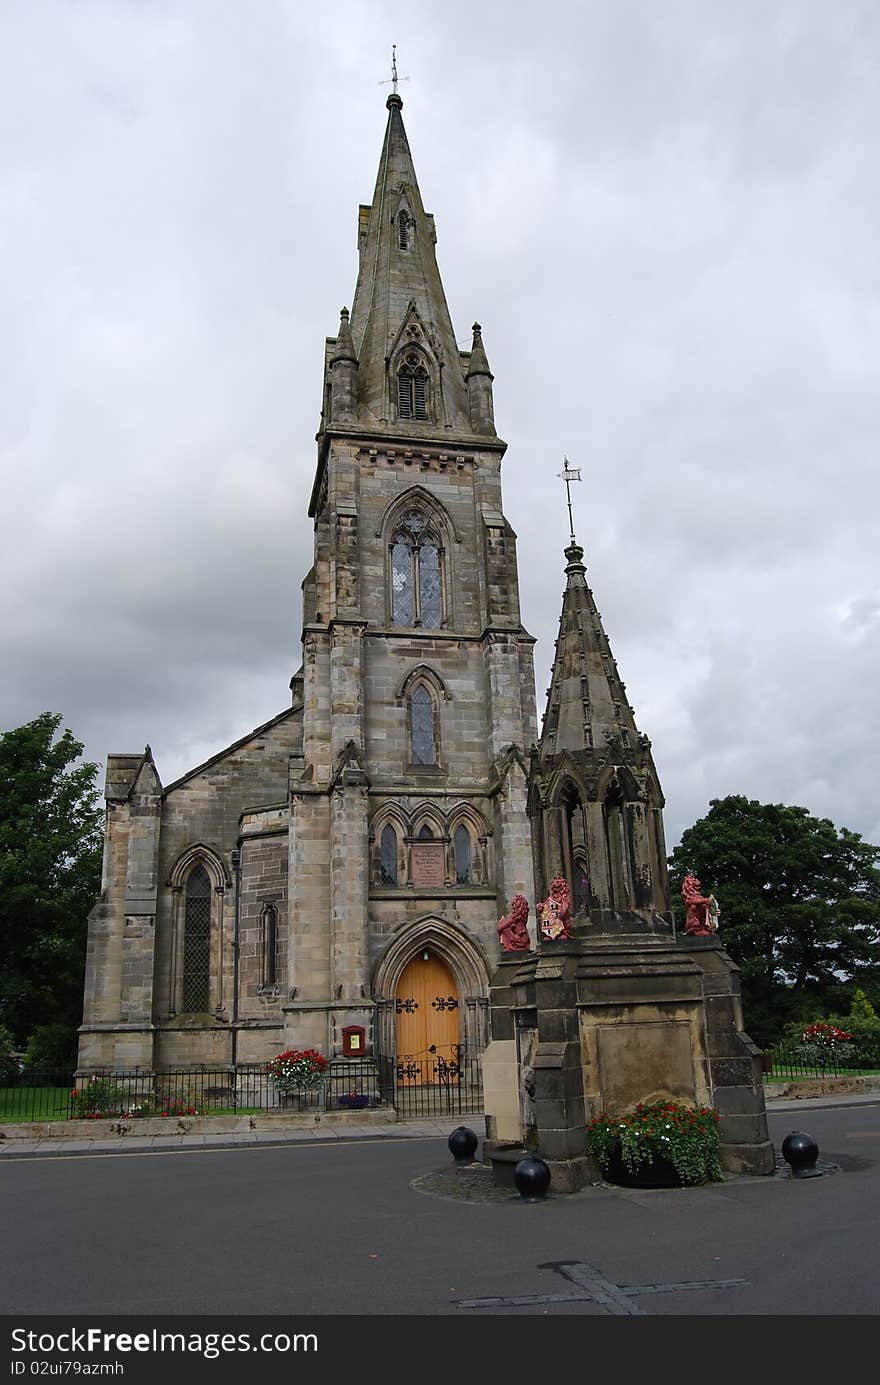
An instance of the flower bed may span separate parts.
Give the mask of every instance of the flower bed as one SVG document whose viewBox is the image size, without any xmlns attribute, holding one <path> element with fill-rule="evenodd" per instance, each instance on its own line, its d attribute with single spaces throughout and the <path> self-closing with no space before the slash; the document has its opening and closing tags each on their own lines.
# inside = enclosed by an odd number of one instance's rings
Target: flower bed
<svg viewBox="0 0 880 1385">
<path fill-rule="evenodd" d="M 820 1068 L 831 1067 L 840 1068 L 853 1058 L 854 1047 L 851 1041 L 853 1036 L 832 1023 L 824 1021 L 819 1021 L 805 1028 L 801 1035 L 801 1042 L 795 1046 L 794 1052 L 802 1062 Z"/>
</svg>

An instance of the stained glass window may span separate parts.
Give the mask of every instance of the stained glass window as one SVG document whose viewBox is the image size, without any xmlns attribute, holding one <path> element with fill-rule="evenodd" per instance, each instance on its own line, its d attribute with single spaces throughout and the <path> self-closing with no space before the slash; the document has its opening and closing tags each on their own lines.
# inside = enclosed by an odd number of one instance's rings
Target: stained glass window
<svg viewBox="0 0 880 1385">
<path fill-rule="evenodd" d="M 182 993 L 182 1008 L 185 1013 L 204 1013 L 210 1009 L 210 959 L 211 881 L 203 865 L 198 865 L 191 871 L 187 880 L 185 897 Z"/>
<path fill-rule="evenodd" d="M 396 885 L 398 881 L 397 836 L 393 827 L 389 824 L 383 828 L 380 841 L 380 883 L 384 885 Z"/>
<path fill-rule="evenodd" d="M 434 702 L 428 688 L 421 684 L 414 689 L 410 699 L 412 761 L 413 765 L 432 765 L 436 764 L 434 728 Z"/>
<path fill-rule="evenodd" d="M 456 874 L 456 883 L 461 884 L 467 884 L 471 883 L 472 854 L 470 834 L 464 825 L 460 825 L 456 830 L 454 836 L 454 854 Z"/>
</svg>

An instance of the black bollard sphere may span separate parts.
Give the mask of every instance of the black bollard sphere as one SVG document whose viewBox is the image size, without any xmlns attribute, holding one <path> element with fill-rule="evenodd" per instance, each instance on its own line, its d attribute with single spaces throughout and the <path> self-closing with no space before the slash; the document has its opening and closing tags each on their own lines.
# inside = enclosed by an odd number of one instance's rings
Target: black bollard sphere
<svg viewBox="0 0 880 1385">
<path fill-rule="evenodd" d="M 530 1203 L 541 1201 L 546 1197 L 551 1182 L 551 1170 L 543 1160 L 536 1156 L 528 1155 L 517 1163 L 514 1170 L 514 1182 L 522 1200 Z"/>
<path fill-rule="evenodd" d="M 448 1146 L 455 1160 L 456 1165 L 462 1167 L 472 1163 L 478 1144 L 478 1138 L 474 1131 L 464 1126 L 458 1126 L 450 1135 L 448 1139 Z"/>
<path fill-rule="evenodd" d="M 795 1131 L 786 1136 L 781 1147 L 782 1156 L 790 1166 L 792 1177 L 805 1177 L 816 1176 L 817 1172 L 815 1167 L 819 1152 L 817 1142 L 806 1132 Z"/>
</svg>

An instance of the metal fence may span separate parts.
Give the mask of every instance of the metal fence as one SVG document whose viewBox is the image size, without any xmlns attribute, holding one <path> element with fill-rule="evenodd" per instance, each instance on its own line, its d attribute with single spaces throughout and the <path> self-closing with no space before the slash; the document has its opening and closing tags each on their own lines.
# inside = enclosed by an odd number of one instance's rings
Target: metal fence
<svg viewBox="0 0 880 1385">
<path fill-rule="evenodd" d="M 263 1065 L 179 1070 L 154 1073 L 138 1070 L 97 1072 L 78 1078 L 69 1070 L 23 1072 L 16 1083 L 0 1086 L 0 1121 L 46 1121 L 76 1119 L 172 1117 L 340 1109 L 365 1109 L 389 1104 L 389 1094 L 380 1083 L 380 1064 L 373 1058 L 330 1063 L 320 1084 L 308 1091 L 280 1092 Z"/>
<path fill-rule="evenodd" d="M 389 1093 L 389 1099 L 403 1119 L 423 1116 L 477 1114 L 483 1111 L 482 1065 L 479 1056 L 470 1056 L 465 1045 L 453 1045 L 443 1054 L 434 1046 L 420 1053 L 400 1054 L 393 1058 L 379 1058 L 382 1089 Z"/>
<path fill-rule="evenodd" d="M 263 1065 L 179 1070 L 154 1073 L 139 1070 L 98 1072 L 79 1078 L 69 1069 L 23 1072 L 14 1083 L 0 1086 L 0 1122 L 160 1117 L 170 1119 L 198 1115 L 226 1115 L 369 1109 L 392 1105 L 402 1117 L 475 1113 L 482 1110 L 482 1076 L 479 1058 L 469 1058 L 465 1046 L 455 1046 L 446 1059 L 434 1050 L 395 1058 L 369 1057 L 331 1061 L 319 1086 L 307 1091 L 280 1092 Z"/>
<path fill-rule="evenodd" d="M 860 1039 L 854 1043 L 850 1054 L 836 1055 L 832 1051 L 812 1060 L 806 1057 L 799 1042 L 794 1040 L 777 1044 L 764 1050 L 762 1062 L 763 1074 L 771 1080 L 865 1075 L 880 1072 L 880 1039 Z"/>
</svg>

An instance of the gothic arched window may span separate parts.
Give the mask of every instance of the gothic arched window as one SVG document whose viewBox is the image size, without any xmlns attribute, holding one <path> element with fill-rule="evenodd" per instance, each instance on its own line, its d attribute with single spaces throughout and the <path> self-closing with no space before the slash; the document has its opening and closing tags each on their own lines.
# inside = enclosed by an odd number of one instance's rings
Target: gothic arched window
<svg viewBox="0 0 880 1385">
<path fill-rule="evenodd" d="M 454 834 L 453 842 L 456 884 L 472 884 L 472 846 L 471 837 L 467 827 L 462 824 L 457 827 Z"/>
<path fill-rule="evenodd" d="M 398 241 L 400 250 L 407 250 L 410 248 L 409 243 L 411 220 L 408 214 L 405 210 L 401 210 L 398 215 Z"/>
<path fill-rule="evenodd" d="M 402 419 L 426 420 L 428 416 L 428 374 L 418 353 L 409 351 L 398 371 L 398 416 Z"/>
<path fill-rule="evenodd" d="M 392 622 L 397 625 L 418 626 L 428 629 L 440 629 L 443 623 L 444 608 L 443 547 L 423 514 L 416 509 L 405 515 L 391 542 Z"/>
<path fill-rule="evenodd" d="M 208 873 L 203 865 L 197 864 L 187 878 L 185 896 L 182 983 L 182 1008 L 185 1013 L 204 1013 L 210 1010 L 210 947 L 212 886 Z"/>
<path fill-rule="evenodd" d="M 419 683 L 413 690 L 409 700 L 411 761 L 413 765 L 432 766 L 437 764 L 436 711 L 435 702 L 430 690 L 424 683 Z"/>
<path fill-rule="evenodd" d="M 382 831 L 380 841 L 380 864 L 379 877 L 381 885 L 396 885 L 398 881 L 398 852 L 397 835 L 394 828 L 391 824 L 387 824 Z"/>
</svg>

